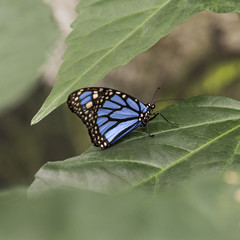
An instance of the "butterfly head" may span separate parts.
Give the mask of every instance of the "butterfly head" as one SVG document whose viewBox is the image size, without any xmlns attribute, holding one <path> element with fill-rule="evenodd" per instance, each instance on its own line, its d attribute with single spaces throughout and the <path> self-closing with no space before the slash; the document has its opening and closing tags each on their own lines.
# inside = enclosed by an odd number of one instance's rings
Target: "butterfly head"
<svg viewBox="0 0 240 240">
<path fill-rule="evenodd" d="M 147 104 L 148 109 L 152 111 L 155 107 L 155 104 L 150 103 L 152 104 Z"/>
<path fill-rule="evenodd" d="M 155 104 L 150 104 L 150 103 L 146 105 L 147 109 L 148 110 L 144 113 L 142 113 L 140 118 L 142 119 L 138 119 L 142 122 L 142 126 L 146 126 L 148 122 L 154 108 L 155 108 Z"/>
</svg>

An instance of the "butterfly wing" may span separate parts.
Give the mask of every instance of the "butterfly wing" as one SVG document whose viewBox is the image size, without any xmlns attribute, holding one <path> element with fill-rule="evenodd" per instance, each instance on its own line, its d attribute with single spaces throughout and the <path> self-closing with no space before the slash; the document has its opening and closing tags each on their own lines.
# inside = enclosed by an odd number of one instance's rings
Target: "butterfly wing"
<svg viewBox="0 0 240 240">
<path fill-rule="evenodd" d="M 117 141 L 125 135 L 138 127 L 141 123 L 141 118 L 148 110 L 147 106 L 137 99 L 130 96 L 129 95 L 113 89 L 91 87 L 77 90 L 70 95 L 68 99 L 68 105 L 72 112 L 79 116 L 87 127 L 92 141 L 94 145 L 103 148 L 101 149 L 107 148 Z"/>
</svg>

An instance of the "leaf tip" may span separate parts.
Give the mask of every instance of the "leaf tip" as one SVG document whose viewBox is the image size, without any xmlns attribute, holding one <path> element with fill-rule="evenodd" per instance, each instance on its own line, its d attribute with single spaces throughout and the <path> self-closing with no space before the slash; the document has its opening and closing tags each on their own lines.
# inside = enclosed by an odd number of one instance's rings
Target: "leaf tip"
<svg viewBox="0 0 240 240">
<path fill-rule="evenodd" d="M 40 121 L 41 121 L 43 117 L 41 117 L 40 112 L 41 108 L 35 115 L 32 119 L 30 124 L 31 126 L 36 124 Z"/>
</svg>

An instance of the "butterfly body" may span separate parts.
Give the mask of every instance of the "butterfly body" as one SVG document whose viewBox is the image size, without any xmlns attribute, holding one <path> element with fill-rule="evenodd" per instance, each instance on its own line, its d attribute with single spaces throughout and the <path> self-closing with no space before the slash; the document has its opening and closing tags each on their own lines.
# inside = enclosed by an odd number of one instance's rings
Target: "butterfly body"
<svg viewBox="0 0 240 240">
<path fill-rule="evenodd" d="M 71 111 L 81 118 L 83 122 L 87 127 L 92 143 L 96 146 L 102 149 L 106 149 L 119 140 L 124 136 L 135 129 L 140 126 L 146 126 L 152 114 L 153 109 L 155 108 L 155 104 L 144 104 L 139 100 L 125 93 L 113 89 L 107 88 L 90 87 L 88 88 L 83 88 L 76 91 L 69 95 L 67 102 Z"/>
</svg>

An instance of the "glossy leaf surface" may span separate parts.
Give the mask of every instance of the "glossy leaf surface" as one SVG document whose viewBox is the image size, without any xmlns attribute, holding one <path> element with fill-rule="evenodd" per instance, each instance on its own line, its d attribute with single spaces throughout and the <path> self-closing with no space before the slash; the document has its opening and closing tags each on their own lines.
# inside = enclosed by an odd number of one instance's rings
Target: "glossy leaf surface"
<svg viewBox="0 0 240 240">
<path fill-rule="evenodd" d="M 42 167 L 36 175 L 36 179 L 33 183 L 30 189 L 33 191 L 60 186 L 68 186 L 91 191 L 109 194 L 116 194 L 137 189 L 146 189 L 152 192 L 158 192 L 165 188 L 176 184 L 187 179 L 192 176 L 199 175 L 203 176 L 217 173 L 221 174 L 227 169 L 239 167 L 240 163 L 240 102 L 223 97 L 205 96 L 191 98 L 186 102 L 179 102 L 161 111 L 168 120 L 179 123 L 179 127 L 173 127 L 166 122 L 159 116 L 149 123 L 149 130 L 156 135 L 153 138 L 149 137 L 144 128 L 139 128 L 123 138 L 120 142 L 106 150 L 101 150 L 96 147 L 92 147 L 82 155 L 63 161 L 48 163 Z"/>
</svg>

